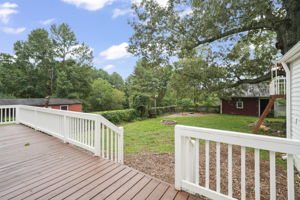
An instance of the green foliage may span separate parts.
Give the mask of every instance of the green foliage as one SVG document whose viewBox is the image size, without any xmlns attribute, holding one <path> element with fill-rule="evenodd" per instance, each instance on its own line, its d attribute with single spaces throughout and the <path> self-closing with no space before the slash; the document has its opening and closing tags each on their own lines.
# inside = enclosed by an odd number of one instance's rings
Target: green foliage
<svg viewBox="0 0 300 200">
<path fill-rule="evenodd" d="M 161 66 L 153 63 L 149 63 L 146 59 L 142 59 L 137 62 L 133 74 L 128 77 L 127 82 L 128 92 L 131 97 L 137 93 L 143 94 L 149 96 L 154 102 L 155 97 L 158 106 L 166 94 L 172 70 L 171 66 Z"/>
<path fill-rule="evenodd" d="M 133 97 L 133 102 L 132 107 L 138 111 L 139 111 L 140 117 L 148 117 L 148 111 L 150 100 L 149 96 L 142 94 L 135 94 Z"/>
<path fill-rule="evenodd" d="M 24 41 L 17 41 L 14 45 L 15 56 L 7 54 L 0 53 L 0 89 L 2 97 L 31 98 L 42 98 L 49 96 L 63 98 L 75 98 L 80 100 L 83 104 L 83 111 L 96 110 L 101 110 L 122 109 L 125 102 L 124 91 L 124 82 L 121 76 L 115 72 L 111 75 L 100 69 L 93 68 L 90 64 L 93 58 L 91 49 L 83 43 L 80 43 L 76 38 L 75 34 L 67 24 L 61 24 L 59 25 L 52 25 L 49 33 L 47 30 L 39 28 L 32 31 Z M 97 83 L 98 77 L 107 82 Z M 99 92 L 105 92 L 101 95 Z"/>
<path fill-rule="evenodd" d="M 92 89 L 91 93 L 89 97 L 89 110 L 115 110 L 122 109 L 125 101 L 125 98 L 124 93 L 118 90 L 113 88 L 108 81 L 98 78 L 92 83 Z"/>
<path fill-rule="evenodd" d="M 177 102 L 178 107 L 179 106 L 181 110 L 182 111 L 186 111 L 190 108 L 195 106 L 194 105 L 191 99 L 185 98 L 180 100 Z"/>
<path fill-rule="evenodd" d="M 139 113 L 134 109 L 126 109 L 124 110 L 117 110 L 109 111 L 97 112 L 93 112 L 96 114 L 100 114 L 104 117 L 110 121 L 114 123 L 129 122 L 131 122 L 139 119 Z"/>
</svg>

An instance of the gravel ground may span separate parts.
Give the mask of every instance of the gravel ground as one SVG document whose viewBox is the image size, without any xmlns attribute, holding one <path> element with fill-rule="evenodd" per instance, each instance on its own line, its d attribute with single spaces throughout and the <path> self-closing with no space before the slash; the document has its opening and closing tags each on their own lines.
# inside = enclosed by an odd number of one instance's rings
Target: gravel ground
<svg viewBox="0 0 300 200">
<path fill-rule="evenodd" d="M 169 183 L 174 184 L 174 154 L 172 153 L 156 154 L 147 153 L 140 155 L 125 155 L 125 164 L 138 170 Z M 250 151 L 247 151 L 246 156 L 246 181 L 247 199 L 254 199 L 254 153 Z M 234 145 L 233 150 L 233 197 L 240 199 L 240 147 Z M 269 199 L 269 161 L 261 159 L 260 164 L 261 174 L 260 172 L 261 182 L 261 199 Z M 276 170 L 277 199 L 287 199 L 286 169 L 277 167 Z M 221 192 L 227 195 L 227 145 L 221 144 Z M 210 153 L 211 157 L 210 168 L 210 188 L 215 190 L 215 145 L 211 144 Z M 205 166 L 204 145 L 200 145 L 200 185 L 204 186 L 205 176 Z M 295 189 L 296 195 L 295 199 L 300 199 L 300 183 L 299 174 L 295 174 Z"/>
</svg>

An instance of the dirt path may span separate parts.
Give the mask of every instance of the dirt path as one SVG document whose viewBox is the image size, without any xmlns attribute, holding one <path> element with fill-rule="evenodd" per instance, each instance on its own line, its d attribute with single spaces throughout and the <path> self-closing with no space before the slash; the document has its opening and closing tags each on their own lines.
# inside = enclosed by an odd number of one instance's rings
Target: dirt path
<svg viewBox="0 0 300 200">
<path fill-rule="evenodd" d="M 129 155 L 125 156 L 125 164 L 164 181 L 174 184 L 174 153 L 154 154 L 147 153 L 142 155 Z M 247 151 L 246 158 L 246 179 L 247 199 L 254 199 L 254 153 L 250 151 Z M 240 147 L 234 145 L 233 150 L 233 194 L 235 198 L 240 198 Z M 286 169 L 277 167 L 276 170 L 276 183 L 277 199 L 287 199 L 287 177 Z M 261 199 L 269 199 L 269 161 L 261 159 L 260 161 L 261 177 Z M 221 192 L 227 195 L 227 146 L 223 144 L 221 146 Z M 210 168 L 210 188 L 215 190 L 215 183 L 216 185 L 215 176 L 216 173 L 215 168 L 215 145 L 211 145 L 210 152 L 211 157 Z M 205 164 L 204 145 L 200 145 L 200 185 L 204 186 L 205 176 Z M 295 189 L 296 195 L 295 199 L 300 199 L 300 179 L 295 174 Z"/>
</svg>

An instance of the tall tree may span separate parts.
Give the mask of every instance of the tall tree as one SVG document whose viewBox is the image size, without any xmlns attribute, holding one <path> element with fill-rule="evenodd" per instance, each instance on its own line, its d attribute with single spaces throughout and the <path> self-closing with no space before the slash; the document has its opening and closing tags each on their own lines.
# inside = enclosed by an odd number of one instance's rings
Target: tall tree
<svg viewBox="0 0 300 200">
<path fill-rule="evenodd" d="M 16 65 L 27 75 L 28 83 L 24 80 L 20 81 L 24 83 L 25 90 L 21 93 L 26 93 L 26 96 L 33 96 L 44 97 L 53 94 L 54 90 L 55 69 L 54 58 L 53 45 L 49 37 L 48 32 L 44 29 L 39 28 L 32 31 L 28 36 L 27 41 L 17 41 L 14 46 L 14 49 L 16 57 Z M 35 83 L 32 83 L 33 78 Z"/>
<path fill-rule="evenodd" d="M 135 93 L 145 94 L 149 96 L 153 99 L 156 98 L 157 100 L 157 104 L 159 104 L 164 97 L 166 93 L 168 85 L 172 71 L 171 66 L 162 67 L 162 66 L 153 63 L 149 63 L 146 59 L 140 59 L 136 64 L 133 74 L 129 76 L 127 81 L 128 81 L 129 86 L 131 95 Z"/>
<path fill-rule="evenodd" d="M 188 54 L 193 50 L 204 44 L 220 44 L 223 46 L 228 46 L 227 52 L 230 52 L 231 47 L 238 43 L 242 37 L 250 39 L 257 36 L 257 34 L 264 33 L 270 31 L 276 34 L 276 38 L 273 42 L 273 45 L 280 49 L 283 54 L 285 53 L 300 40 L 300 0 L 212 0 L 205 1 L 197 0 L 169 0 L 167 7 L 162 7 L 154 0 L 143 0 L 140 5 L 134 3 L 133 8 L 137 16 L 130 23 L 135 32 L 130 39 L 129 51 L 136 55 L 140 55 L 158 60 L 166 60 L 173 56 L 183 56 Z M 256 76 L 257 82 L 269 79 L 269 74 L 265 73 L 261 76 Z"/>
<path fill-rule="evenodd" d="M 76 38 L 75 34 L 71 29 L 68 24 L 63 23 L 57 26 L 56 24 L 51 25 L 50 29 L 51 33 L 51 37 L 53 42 L 54 48 L 55 53 L 59 60 L 62 60 L 62 64 L 64 64 L 67 59 L 72 59 L 77 60 L 79 64 L 89 64 L 92 60 L 93 56 L 92 55 L 92 50 L 87 46 L 84 43 L 80 44 Z"/>
</svg>

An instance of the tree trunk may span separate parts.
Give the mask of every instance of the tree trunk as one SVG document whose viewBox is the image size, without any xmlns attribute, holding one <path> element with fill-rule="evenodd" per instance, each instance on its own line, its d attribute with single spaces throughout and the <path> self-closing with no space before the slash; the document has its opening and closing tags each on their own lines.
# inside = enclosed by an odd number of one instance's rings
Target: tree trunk
<svg viewBox="0 0 300 200">
<path fill-rule="evenodd" d="M 284 54 L 290 49 L 299 41 L 300 41 L 300 0 L 282 0 L 283 2 L 283 7 L 286 9 L 287 13 L 287 20 L 276 27 L 275 30 L 277 34 L 277 42 L 276 47 L 280 49 L 281 49 L 282 54 Z"/>
</svg>

